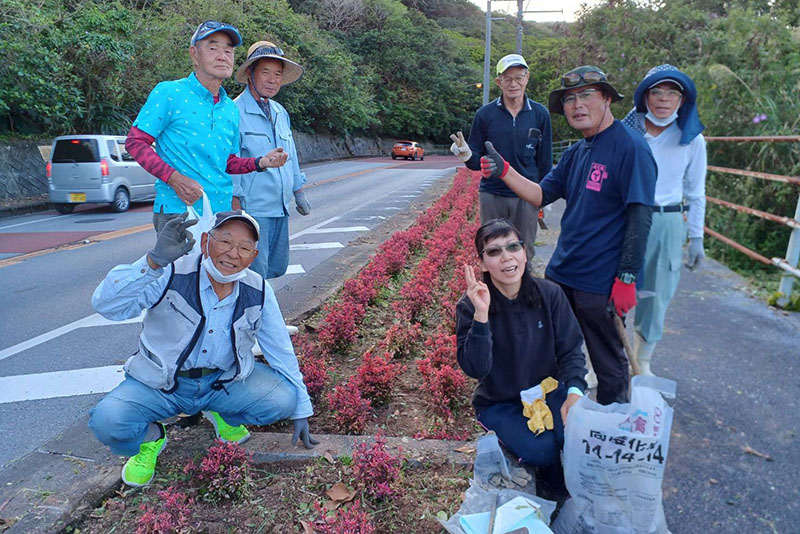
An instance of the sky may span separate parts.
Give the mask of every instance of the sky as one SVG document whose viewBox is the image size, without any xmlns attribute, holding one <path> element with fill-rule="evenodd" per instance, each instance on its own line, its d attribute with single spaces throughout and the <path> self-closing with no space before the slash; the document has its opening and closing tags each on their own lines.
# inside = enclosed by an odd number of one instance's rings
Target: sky
<svg viewBox="0 0 800 534">
<path fill-rule="evenodd" d="M 596 4 L 601 0 L 564 0 L 560 1 L 546 0 L 524 0 L 523 6 L 526 11 L 541 10 L 559 10 L 563 9 L 563 13 L 527 13 L 524 17 L 525 20 L 541 22 L 560 21 L 572 22 L 575 18 L 575 12 L 577 12 L 581 4 L 587 4 L 592 5 Z M 505 11 L 516 15 L 517 9 L 517 4 L 516 0 L 508 1 L 496 0 L 492 0 L 492 12 Z M 474 4 L 481 8 L 485 12 L 487 5 L 486 0 L 469 0 Z"/>
</svg>

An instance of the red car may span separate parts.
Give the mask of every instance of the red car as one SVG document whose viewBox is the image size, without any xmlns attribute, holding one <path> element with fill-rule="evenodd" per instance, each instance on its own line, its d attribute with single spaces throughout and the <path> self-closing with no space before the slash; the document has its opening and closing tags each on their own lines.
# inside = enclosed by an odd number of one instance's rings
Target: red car
<svg viewBox="0 0 800 534">
<path fill-rule="evenodd" d="M 416 160 L 424 160 L 424 150 L 419 143 L 406 140 L 400 140 L 395 143 L 392 148 L 391 157 L 393 159 L 402 158 Z"/>
</svg>

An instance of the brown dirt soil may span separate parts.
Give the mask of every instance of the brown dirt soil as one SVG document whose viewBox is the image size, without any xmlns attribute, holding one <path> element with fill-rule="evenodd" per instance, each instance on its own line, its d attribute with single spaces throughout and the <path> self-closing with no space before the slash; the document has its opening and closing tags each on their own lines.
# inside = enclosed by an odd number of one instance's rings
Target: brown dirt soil
<svg viewBox="0 0 800 534">
<path fill-rule="evenodd" d="M 329 499 L 324 493 L 339 481 L 356 492 L 355 500 L 361 499 L 362 508 L 368 512 L 377 533 L 429 534 L 442 531 L 435 518 L 440 510 L 452 515 L 459 507 L 469 483 L 470 470 L 444 461 L 403 468 L 399 497 L 377 502 L 365 496 L 362 489 L 356 486 L 348 459 L 320 459 L 303 462 L 285 462 L 252 466 L 251 474 L 253 482 L 249 496 L 238 502 L 225 501 L 215 504 L 199 501 L 192 506 L 191 532 L 222 533 L 302 533 L 301 520 L 312 522 L 319 517 L 314 504 L 324 505 Z M 89 510 L 64 532 L 87 534 L 135 533 L 143 512 L 139 506 L 160 502 L 157 492 L 172 486 L 194 497 L 193 491 L 182 472 L 190 455 L 186 451 L 194 451 L 197 460 L 204 452 L 197 440 L 198 429 L 180 430 L 174 427 L 170 431 L 170 444 L 160 456 L 156 477 L 149 487 L 132 490 L 121 484 L 115 493 L 102 501 L 95 510 Z"/>
</svg>

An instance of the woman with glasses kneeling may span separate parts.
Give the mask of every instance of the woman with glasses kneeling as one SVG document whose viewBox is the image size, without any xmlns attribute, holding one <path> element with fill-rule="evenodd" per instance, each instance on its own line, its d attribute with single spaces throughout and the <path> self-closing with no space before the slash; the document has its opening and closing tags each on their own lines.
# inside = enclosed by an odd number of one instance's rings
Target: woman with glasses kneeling
<svg viewBox="0 0 800 534">
<path fill-rule="evenodd" d="M 471 265 L 463 266 L 468 289 L 457 305 L 457 357 L 463 372 L 479 381 L 472 398 L 478 421 L 483 427 L 496 433 L 501 443 L 525 465 L 539 468 L 538 488 L 553 495 L 565 496 L 563 473 L 560 456 L 564 440 L 563 423 L 571 406 L 582 396 L 585 389 L 585 357 L 582 351 L 583 339 L 579 325 L 561 288 L 550 281 L 534 278 L 528 270 L 524 244 L 516 227 L 506 219 L 494 219 L 481 226 L 476 234 L 475 243 L 484 280 L 477 279 Z"/>
</svg>

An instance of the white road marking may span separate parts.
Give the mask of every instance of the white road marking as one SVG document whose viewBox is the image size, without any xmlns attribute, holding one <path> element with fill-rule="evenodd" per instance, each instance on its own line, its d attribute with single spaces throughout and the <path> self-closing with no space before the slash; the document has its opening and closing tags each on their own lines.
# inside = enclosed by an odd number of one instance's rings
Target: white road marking
<svg viewBox="0 0 800 534">
<path fill-rule="evenodd" d="M 290 245 L 290 250 L 294 251 L 303 250 L 330 249 L 344 248 L 344 245 L 338 242 L 321 242 L 319 243 L 311 243 Z"/>
<path fill-rule="evenodd" d="M 66 217 L 73 215 L 68 213 L 67 215 L 63 215 L 51 216 L 47 218 L 38 219 L 6 226 L 0 227 L 0 230 L 4 230 L 10 228 L 47 221 L 51 221 L 57 218 Z"/>
<path fill-rule="evenodd" d="M 6 403 L 104 393 L 110 391 L 124 380 L 123 366 L 110 366 L 23 375 L 0 377 L 0 404 Z"/>
<path fill-rule="evenodd" d="M 386 210 L 401 210 L 404 208 L 396 207 L 387 207 L 385 208 L 381 208 L 379 209 Z"/>
<path fill-rule="evenodd" d="M 375 215 L 375 216 L 358 217 L 354 217 L 351 219 L 356 220 L 373 220 L 375 219 L 386 220 L 386 217 L 384 216 Z"/>
<path fill-rule="evenodd" d="M 313 233 L 319 228 L 339 219 L 341 218 L 337 216 L 328 219 L 317 224 L 309 227 L 296 233 L 289 236 L 289 239 L 292 240 L 300 236 L 304 235 L 308 233 Z"/>
<path fill-rule="evenodd" d="M 294 274 L 304 274 L 305 272 L 301 264 L 292 264 L 287 267 L 287 270 L 285 274 L 285 275 Z"/>
<path fill-rule="evenodd" d="M 0 351 L 0 360 L 1 360 L 70 332 L 79 328 L 123 324 L 127 324 L 141 322 L 145 313 L 143 313 L 138 317 L 122 321 L 114 321 L 106 319 L 98 314 L 94 314 L 66 325 L 12 346 Z"/>
<path fill-rule="evenodd" d="M 334 233 L 355 232 L 363 232 L 371 230 L 365 226 L 353 226 L 351 227 L 343 227 L 321 228 L 316 229 L 311 232 L 307 232 L 305 233 L 318 234 Z M 393 209 L 402 209 L 400 208 L 390 208 Z"/>
</svg>

